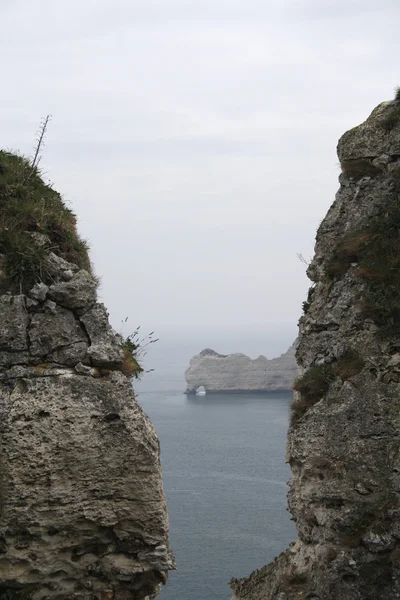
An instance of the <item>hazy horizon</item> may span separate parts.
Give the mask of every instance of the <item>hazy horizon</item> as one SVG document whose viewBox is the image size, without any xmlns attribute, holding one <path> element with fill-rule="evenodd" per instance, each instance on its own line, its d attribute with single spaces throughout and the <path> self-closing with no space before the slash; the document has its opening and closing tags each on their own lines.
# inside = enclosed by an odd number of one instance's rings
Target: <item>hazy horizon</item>
<svg viewBox="0 0 400 600">
<path fill-rule="evenodd" d="M 264 345 L 281 352 L 296 335 L 296 326 L 309 284 L 297 253 L 311 258 L 316 230 L 334 198 L 339 171 L 335 149 L 337 140 L 345 131 L 364 120 L 378 103 L 391 97 L 399 80 L 397 60 L 399 4 L 393 0 L 334 1 L 298 0 L 199 0 L 191 4 L 182 0 L 40 1 L 17 0 L 0 3 L 3 32 L 3 109 L 0 115 L 1 147 L 32 155 L 35 134 L 42 116 L 52 114 L 41 164 L 43 171 L 78 214 L 80 233 L 90 241 L 95 269 L 102 278 L 100 293 L 109 310 L 116 330 L 127 315 L 132 330 L 141 323 L 143 331 L 155 330 L 160 337 L 210 336 L 217 332 L 235 352 L 244 337 L 270 336 Z"/>
</svg>

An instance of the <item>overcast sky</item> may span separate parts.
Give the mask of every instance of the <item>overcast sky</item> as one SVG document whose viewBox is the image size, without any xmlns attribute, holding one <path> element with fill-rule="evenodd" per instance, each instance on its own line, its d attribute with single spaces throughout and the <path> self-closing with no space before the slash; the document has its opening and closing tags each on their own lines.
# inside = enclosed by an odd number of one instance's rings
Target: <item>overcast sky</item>
<svg viewBox="0 0 400 600">
<path fill-rule="evenodd" d="M 101 293 L 117 329 L 127 315 L 132 329 L 137 323 L 162 335 L 190 336 L 216 330 L 222 335 L 272 335 L 286 341 L 295 336 L 297 323 L 309 284 L 296 253 L 311 256 L 316 228 L 334 199 L 339 171 L 335 149 L 340 134 L 364 120 L 376 104 L 392 97 L 395 86 L 400 84 L 398 31 L 400 8 L 397 0 L 112 0 L 0 0 L 1 99 L 0 126 L 2 147 L 32 154 L 34 135 L 42 116 L 52 115 L 42 162 L 46 174 L 78 214 L 81 234 L 89 240 L 97 273 L 102 277 Z"/>
</svg>

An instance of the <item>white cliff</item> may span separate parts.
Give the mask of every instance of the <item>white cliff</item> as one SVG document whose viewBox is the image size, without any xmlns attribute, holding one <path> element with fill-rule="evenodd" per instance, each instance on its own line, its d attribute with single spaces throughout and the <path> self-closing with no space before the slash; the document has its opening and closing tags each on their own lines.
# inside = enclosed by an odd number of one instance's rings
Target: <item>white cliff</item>
<svg viewBox="0 0 400 600">
<path fill-rule="evenodd" d="M 238 353 L 227 355 L 222 355 L 210 349 L 206 349 L 193 357 L 185 374 L 187 385 L 186 394 L 195 393 L 198 388 L 203 386 L 207 393 L 222 392 L 235 392 L 282 391 L 291 389 L 294 381 L 296 369 L 295 353 L 296 341 L 287 351 L 279 357 L 269 360 L 264 356 L 253 359 L 242 353 Z"/>
</svg>

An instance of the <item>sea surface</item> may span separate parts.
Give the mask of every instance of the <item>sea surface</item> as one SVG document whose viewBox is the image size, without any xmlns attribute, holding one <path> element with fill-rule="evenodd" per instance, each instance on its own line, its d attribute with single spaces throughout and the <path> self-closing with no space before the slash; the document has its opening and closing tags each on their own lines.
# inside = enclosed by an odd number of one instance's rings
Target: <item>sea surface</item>
<svg viewBox="0 0 400 600">
<path fill-rule="evenodd" d="M 164 481 L 169 513 L 171 542 L 176 558 L 177 570 L 171 573 L 168 582 L 159 596 L 160 600 L 229 600 L 231 595 L 228 583 L 232 577 L 242 577 L 263 566 L 281 552 L 297 536 L 286 507 L 287 482 L 290 472 L 285 462 L 285 449 L 290 393 L 187 396 L 183 394 L 185 387 L 183 375 L 186 364 L 182 354 L 174 361 L 174 353 L 170 352 L 152 373 L 136 386 L 139 401 L 152 420 L 160 439 Z"/>
</svg>

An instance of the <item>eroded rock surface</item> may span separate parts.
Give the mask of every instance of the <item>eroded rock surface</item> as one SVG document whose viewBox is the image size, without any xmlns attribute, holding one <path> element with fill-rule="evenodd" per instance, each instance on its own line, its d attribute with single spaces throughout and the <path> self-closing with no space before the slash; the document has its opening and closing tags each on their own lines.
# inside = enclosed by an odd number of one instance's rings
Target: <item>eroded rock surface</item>
<svg viewBox="0 0 400 600">
<path fill-rule="evenodd" d="M 0 295 L 0 505 L 0 586 L 11 598 L 13 589 L 23 591 L 24 597 L 41 600 L 46 598 L 140 600 L 154 598 L 173 564 L 168 538 L 168 518 L 162 482 L 158 440 L 152 424 L 135 399 L 129 379 L 117 369 L 124 359 L 121 337 L 110 327 L 105 306 L 96 302 L 96 284 L 89 273 L 53 255 L 51 261 L 55 281 L 50 287 L 37 283 L 27 295 Z"/>
<path fill-rule="evenodd" d="M 336 199 L 318 230 L 314 258 L 307 273 L 313 282 L 300 323 L 297 353 L 298 373 L 292 419 L 288 435 L 287 456 L 292 472 L 289 495 L 289 507 L 298 528 L 299 539 L 269 565 L 240 580 L 231 580 L 234 600 L 392 600 L 400 598 L 400 446 L 400 342 L 397 269 L 400 195 L 400 101 L 379 104 L 365 123 L 347 132 L 339 141 L 338 154 L 342 167 Z"/>
<path fill-rule="evenodd" d="M 185 374 L 187 385 L 186 394 L 195 393 L 198 388 L 204 386 L 205 391 L 209 393 L 219 392 L 274 391 L 291 390 L 296 372 L 295 350 L 296 342 L 286 352 L 277 358 L 268 360 L 265 356 L 260 356 L 256 359 L 252 359 L 244 354 L 238 353 L 227 355 L 222 355 L 210 349 L 206 349 L 191 359 L 190 365 Z"/>
</svg>

